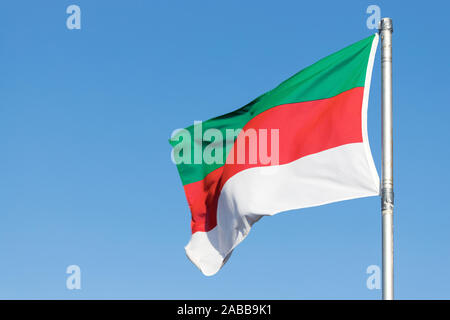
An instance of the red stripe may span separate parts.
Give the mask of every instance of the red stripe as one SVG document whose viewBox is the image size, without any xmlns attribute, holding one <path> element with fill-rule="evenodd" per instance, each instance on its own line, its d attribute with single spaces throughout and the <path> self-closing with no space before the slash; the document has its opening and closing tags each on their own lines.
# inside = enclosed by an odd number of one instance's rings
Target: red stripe
<svg viewBox="0 0 450 320">
<path fill-rule="evenodd" d="M 267 129 L 268 134 L 268 149 L 270 155 L 270 129 L 279 129 L 279 164 L 285 164 L 296 160 L 302 157 L 316 153 L 345 144 L 362 142 L 361 112 L 364 87 L 358 87 L 342 93 L 332 98 L 277 106 L 259 114 L 247 123 L 243 130 L 254 129 Z M 226 164 L 207 175 L 203 180 L 183 186 L 185 191 L 192 214 L 191 228 L 193 233 L 200 231 L 208 231 L 214 228 L 217 224 L 216 214 L 219 195 L 226 181 L 239 172 L 249 168 L 263 166 L 271 164 L 262 164 L 258 156 L 257 162 L 253 164 L 248 164 L 249 149 L 248 142 L 245 147 L 246 164 L 230 164 L 231 157 L 236 153 L 237 142 L 235 143 Z M 242 132 L 236 140 L 242 139 Z"/>
</svg>

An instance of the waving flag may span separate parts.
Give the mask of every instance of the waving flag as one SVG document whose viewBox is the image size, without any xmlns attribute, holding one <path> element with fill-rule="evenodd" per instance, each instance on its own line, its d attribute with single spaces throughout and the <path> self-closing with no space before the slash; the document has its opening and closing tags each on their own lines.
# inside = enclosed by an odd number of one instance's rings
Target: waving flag
<svg viewBox="0 0 450 320">
<path fill-rule="evenodd" d="M 375 34 L 335 53 L 302 70 L 272 90 L 262 95 L 243 107 L 233 112 L 177 131 L 170 140 L 173 147 L 173 157 L 178 169 L 192 215 L 191 227 L 192 237 L 185 249 L 188 257 L 205 275 L 214 275 L 229 258 L 233 250 L 248 234 L 252 225 L 262 217 L 289 210 L 321 205 L 333 202 L 375 195 L 379 195 L 379 179 L 371 154 L 367 132 L 367 112 L 371 75 L 378 39 Z"/>
</svg>

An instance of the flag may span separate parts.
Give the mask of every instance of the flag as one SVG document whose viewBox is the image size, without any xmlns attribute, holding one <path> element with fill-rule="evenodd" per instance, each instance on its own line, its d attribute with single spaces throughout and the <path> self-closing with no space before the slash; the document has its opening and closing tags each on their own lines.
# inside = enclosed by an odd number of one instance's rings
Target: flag
<svg viewBox="0 0 450 320">
<path fill-rule="evenodd" d="M 206 275 L 213 275 L 225 264 L 234 249 L 248 234 L 253 224 L 263 216 L 272 215 L 284 211 L 322 205 L 333 202 L 375 195 L 379 195 L 379 179 L 370 150 L 367 131 L 367 111 L 372 69 L 379 35 L 374 34 L 318 61 L 314 64 L 302 70 L 270 91 L 260 96 L 243 107 L 232 112 L 203 122 L 196 122 L 188 128 L 178 130 L 171 136 L 172 158 L 177 166 L 191 212 L 191 239 L 185 248 L 188 258 Z"/>
</svg>

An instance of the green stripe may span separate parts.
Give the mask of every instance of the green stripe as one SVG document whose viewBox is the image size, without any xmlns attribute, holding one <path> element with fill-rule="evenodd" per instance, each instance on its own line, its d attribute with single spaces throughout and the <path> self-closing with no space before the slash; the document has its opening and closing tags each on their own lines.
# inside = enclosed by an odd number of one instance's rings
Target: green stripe
<svg viewBox="0 0 450 320">
<path fill-rule="evenodd" d="M 372 43 L 375 35 L 372 35 L 320 60 L 314 64 L 302 70 L 270 91 L 260 96 L 243 107 L 225 115 L 202 122 L 203 132 L 211 128 L 221 130 L 223 138 L 223 164 L 227 155 L 226 150 L 230 150 L 235 141 L 225 141 L 225 129 L 242 129 L 247 122 L 257 115 L 278 105 L 330 98 L 350 89 L 364 86 L 367 65 Z M 194 154 L 194 142 L 204 150 L 209 142 L 194 141 L 194 125 L 186 128 L 192 136 L 191 149 L 192 164 L 178 164 L 177 166 L 183 185 L 202 180 L 209 173 L 223 165 L 221 164 L 193 164 Z M 177 135 L 168 141 L 173 146 L 179 148 L 186 142 Z"/>
</svg>

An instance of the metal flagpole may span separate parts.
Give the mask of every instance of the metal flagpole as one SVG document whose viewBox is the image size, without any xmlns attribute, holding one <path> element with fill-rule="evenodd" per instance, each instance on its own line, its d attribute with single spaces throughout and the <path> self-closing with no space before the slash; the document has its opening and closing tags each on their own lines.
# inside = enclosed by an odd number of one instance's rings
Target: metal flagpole
<svg viewBox="0 0 450 320">
<path fill-rule="evenodd" d="M 382 275 L 383 281 L 382 294 L 384 300 L 390 300 L 394 299 L 394 293 L 393 276 L 394 272 L 393 255 L 394 250 L 393 243 L 393 215 L 394 203 L 393 180 L 393 144 L 392 101 L 392 38 L 393 26 L 391 18 L 383 18 L 380 22 L 379 32 L 381 37 L 381 57 L 382 79 L 382 170 L 381 193 L 382 229 Z"/>
</svg>

